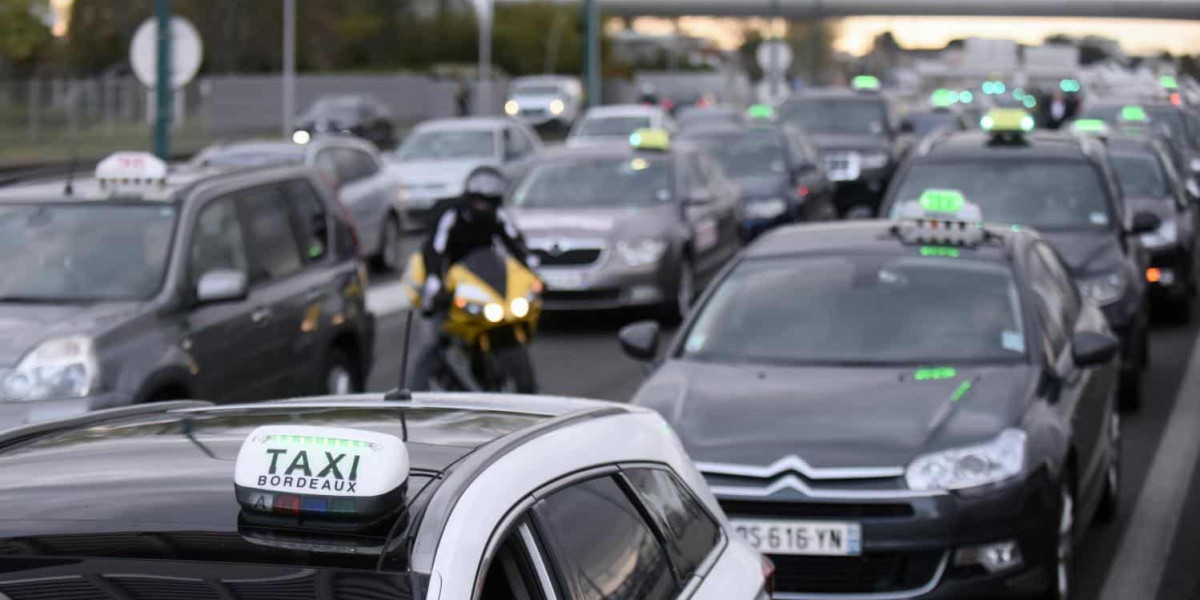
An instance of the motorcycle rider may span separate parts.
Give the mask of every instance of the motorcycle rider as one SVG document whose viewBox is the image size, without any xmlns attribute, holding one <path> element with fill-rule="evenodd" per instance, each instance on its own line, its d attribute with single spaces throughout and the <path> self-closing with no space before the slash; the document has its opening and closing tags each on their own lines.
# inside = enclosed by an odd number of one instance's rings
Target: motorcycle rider
<svg viewBox="0 0 1200 600">
<path fill-rule="evenodd" d="M 499 208 L 506 188 L 505 178 L 496 168 L 484 166 L 469 173 L 461 197 L 444 200 L 435 207 L 435 226 L 423 244 L 422 254 L 426 275 L 425 283 L 421 294 L 422 328 L 419 347 L 416 351 L 410 384 L 412 390 L 427 390 L 442 361 L 442 329 L 451 299 L 450 293 L 442 287 L 447 271 L 457 262 L 478 249 L 492 247 L 497 240 L 504 245 L 509 254 L 527 266 L 528 251 L 519 231 Z"/>
</svg>

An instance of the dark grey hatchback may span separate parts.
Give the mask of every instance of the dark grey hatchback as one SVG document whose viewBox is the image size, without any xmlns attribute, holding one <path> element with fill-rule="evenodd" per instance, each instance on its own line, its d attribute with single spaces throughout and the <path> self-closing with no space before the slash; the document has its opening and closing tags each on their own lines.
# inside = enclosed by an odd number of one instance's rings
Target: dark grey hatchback
<svg viewBox="0 0 1200 600">
<path fill-rule="evenodd" d="M 101 163 L 94 178 L 24 185 L 0 191 L 0 429 L 125 404 L 183 398 L 252 400 L 324 392 L 343 393 L 361 389 L 372 362 L 374 320 L 365 307 L 365 274 L 359 263 L 353 229 L 315 171 L 296 167 L 260 170 L 170 169 L 152 156 L 120 152 Z"/>
<path fill-rule="evenodd" d="M 708 292 L 659 367 L 635 396 L 634 403 L 659 410 L 673 425 L 738 531 L 777 565 L 775 598 L 985 598 L 1022 596 L 1069 597 L 1072 549 L 1094 516 L 1112 516 L 1119 495 L 1119 416 L 1115 408 L 1118 345 L 1100 309 L 1079 294 L 1057 252 L 1035 232 L 954 222 L 902 221 L 792 227 L 774 230 L 748 249 Z M 622 330 L 621 343 L 635 358 L 653 358 L 658 326 L 643 322 Z"/>
</svg>

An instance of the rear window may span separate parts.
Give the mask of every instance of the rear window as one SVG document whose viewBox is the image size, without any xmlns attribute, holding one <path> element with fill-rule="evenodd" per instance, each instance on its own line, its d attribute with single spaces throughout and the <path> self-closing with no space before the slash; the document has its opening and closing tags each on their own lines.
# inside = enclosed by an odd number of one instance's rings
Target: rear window
<svg viewBox="0 0 1200 600">
<path fill-rule="evenodd" d="M 1166 176 L 1162 165 L 1154 155 L 1147 153 L 1135 154 L 1111 154 L 1111 160 L 1119 182 L 1126 196 L 1142 196 L 1163 197 L 1168 195 Z"/>
</svg>

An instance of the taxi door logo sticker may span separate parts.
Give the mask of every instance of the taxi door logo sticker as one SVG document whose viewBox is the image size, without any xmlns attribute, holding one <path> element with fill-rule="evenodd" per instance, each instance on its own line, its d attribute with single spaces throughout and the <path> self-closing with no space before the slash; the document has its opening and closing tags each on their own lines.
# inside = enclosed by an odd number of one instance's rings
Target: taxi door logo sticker
<svg viewBox="0 0 1200 600">
<path fill-rule="evenodd" d="M 280 448 L 266 448 L 266 452 L 270 457 L 268 473 L 258 476 L 258 486 L 285 487 L 305 490 L 355 493 L 361 456 L 325 451 L 291 450 Z M 315 469 L 313 465 L 320 465 L 321 469 Z M 314 457 L 311 461 L 310 454 Z"/>
</svg>

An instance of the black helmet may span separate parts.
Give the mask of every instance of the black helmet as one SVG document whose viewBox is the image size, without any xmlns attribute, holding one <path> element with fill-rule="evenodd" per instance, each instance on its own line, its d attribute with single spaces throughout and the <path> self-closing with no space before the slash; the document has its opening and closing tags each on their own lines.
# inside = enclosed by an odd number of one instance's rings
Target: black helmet
<svg viewBox="0 0 1200 600">
<path fill-rule="evenodd" d="M 468 198 L 483 199 L 499 204 L 502 199 L 507 186 L 506 180 L 501 172 L 493 167 L 483 166 L 475 169 L 469 174 L 464 184 L 464 196 Z"/>
</svg>

